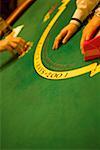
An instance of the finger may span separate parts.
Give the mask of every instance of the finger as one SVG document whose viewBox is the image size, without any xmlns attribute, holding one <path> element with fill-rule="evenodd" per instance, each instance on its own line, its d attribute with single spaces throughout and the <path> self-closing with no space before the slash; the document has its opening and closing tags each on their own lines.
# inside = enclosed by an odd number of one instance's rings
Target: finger
<svg viewBox="0 0 100 150">
<path fill-rule="evenodd" d="M 24 51 L 25 45 L 27 45 L 26 41 L 24 40 L 25 39 L 20 38 L 16 39 L 17 41 L 16 40 L 17 45 L 17 49 L 15 49 L 19 52 L 17 53 L 23 53 Z"/>
<path fill-rule="evenodd" d="M 17 52 L 21 55 L 27 51 L 28 47 L 29 47 L 27 43 L 22 46 L 21 44 L 18 44 L 16 48 Z"/>
<path fill-rule="evenodd" d="M 14 39 L 13 37 L 12 42 L 14 42 L 18 44 L 23 44 L 21 45 L 26 44 L 26 41 L 23 39 L 19 37 L 15 38 Z"/>
<path fill-rule="evenodd" d="M 12 52 L 17 51 L 19 55 L 20 53 L 21 55 L 23 47 L 21 45 L 11 41 L 8 43 L 9 49 L 9 51 L 14 51 Z"/>
<path fill-rule="evenodd" d="M 57 49 L 58 45 L 57 47 L 58 44 L 57 41 L 54 41 L 53 47 L 52 48 L 53 50 Z"/>
<path fill-rule="evenodd" d="M 84 34 L 81 39 L 80 46 L 80 48 L 83 55 L 84 53 L 84 43 L 86 39 L 86 36 Z"/>
<path fill-rule="evenodd" d="M 18 38 L 14 38 L 13 41 L 13 43 L 17 44 L 16 49 L 19 54 L 22 54 L 24 52 L 24 48 L 26 44 L 27 44 L 25 40 L 19 37 Z"/>
<path fill-rule="evenodd" d="M 71 37 L 72 35 L 69 31 L 64 38 L 62 42 L 63 44 L 67 43 L 67 42 Z"/>
<path fill-rule="evenodd" d="M 23 48 L 21 45 L 17 45 L 16 50 L 20 56 L 24 51 Z"/>
<path fill-rule="evenodd" d="M 19 40 L 17 41 L 23 44 L 26 44 L 26 42 L 23 38 L 19 37 L 15 39 Z"/>
<path fill-rule="evenodd" d="M 55 40 L 53 45 L 53 49 L 57 49 L 58 48 L 62 38 L 60 37 L 62 36 L 58 35 Z"/>
<path fill-rule="evenodd" d="M 82 39 L 80 43 L 80 45 L 81 53 L 84 54 L 84 40 Z"/>
<path fill-rule="evenodd" d="M 68 31 L 65 32 L 64 30 L 61 30 L 60 34 L 56 37 L 53 47 L 53 49 L 57 49 L 58 48 L 60 43 L 62 40 L 66 35 Z"/>
<path fill-rule="evenodd" d="M 9 46 L 11 46 L 14 50 L 17 46 L 17 44 L 16 43 L 11 41 L 9 44 Z"/>
<path fill-rule="evenodd" d="M 86 37 L 86 40 L 88 40 L 92 39 L 95 34 L 95 31 L 91 31 L 93 30 L 89 31 Z"/>
</svg>

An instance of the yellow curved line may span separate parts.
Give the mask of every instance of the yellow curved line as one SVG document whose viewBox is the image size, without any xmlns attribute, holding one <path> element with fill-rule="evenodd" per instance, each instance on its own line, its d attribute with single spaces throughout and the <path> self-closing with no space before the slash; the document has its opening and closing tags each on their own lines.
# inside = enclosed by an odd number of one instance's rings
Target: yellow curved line
<svg viewBox="0 0 100 150">
<path fill-rule="evenodd" d="M 70 78 L 75 77 L 86 73 L 91 72 L 90 77 L 94 76 L 95 74 L 100 72 L 100 63 L 98 66 L 97 63 L 93 63 L 87 66 L 82 67 L 77 69 L 66 71 L 53 71 L 46 68 L 43 64 L 41 58 L 41 53 L 43 45 L 47 36 L 54 24 L 65 9 L 67 4 L 68 4 L 70 0 L 63 0 L 63 1 L 62 5 L 58 8 L 58 12 L 57 13 L 51 21 L 43 33 L 37 45 L 34 57 L 34 66 L 37 73 L 41 76 L 48 79 L 54 79 L 56 80 Z"/>
</svg>

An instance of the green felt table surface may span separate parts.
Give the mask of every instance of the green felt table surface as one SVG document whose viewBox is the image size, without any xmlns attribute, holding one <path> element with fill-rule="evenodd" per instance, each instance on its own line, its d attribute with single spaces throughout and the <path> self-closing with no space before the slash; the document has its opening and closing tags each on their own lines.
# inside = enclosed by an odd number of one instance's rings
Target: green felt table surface
<svg viewBox="0 0 100 150">
<path fill-rule="evenodd" d="M 23 24 L 25 26 L 20 35 L 28 41 L 32 41 L 34 43 L 30 51 L 23 57 L 15 62 L 11 63 L 8 67 L 4 68 L 0 73 L 0 97 L 1 127 L 1 131 L 0 135 L 1 141 L 1 150 L 12 150 L 16 149 L 31 150 L 39 149 L 52 150 L 60 149 L 61 150 L 66 149 L 70 150 L 72 149 L 93 150 L 100 149 L 100 82 L 100 72 L 91 78 L 88 73 L 83 75 L 68 79 L 60 80 L 48 80 L 38 75 L 34 68 L 34 62 L 33 64 L 35 50 L 38 42 L 44 30 L 57 12 L 58 8 L 61 4 L 61 0 L 37 0 L 18 20 L 14 25 L 14 27 Z M 68 70 L 76 68 L 90 64 L 94 62 L 100 63 L 100 60 L 96 60 L 87 62 L 84 61 L 80 49 L 80 41 L 82 33 L 82 29 L 65 45 L 61 46 L 58 51 L 53 51 L 52 48 L 53 42 L 56 36 L 60 31 L 69 21 L 75 9 L 75 1 L 71 0 L 66 9 L 59 18 L 51 30 L 44 44 L 42 52 L 42 60 L 45 66 L 50 69 L 55 70 Z M 43 22 L 44 17 L 47 13 L 55 4 L 56 8 L 52 13 L 49 19 L 45 22 Z M 2 56 L 5 54 L 0 54 L 4 62 L 6 56 Z"/>
</svg>

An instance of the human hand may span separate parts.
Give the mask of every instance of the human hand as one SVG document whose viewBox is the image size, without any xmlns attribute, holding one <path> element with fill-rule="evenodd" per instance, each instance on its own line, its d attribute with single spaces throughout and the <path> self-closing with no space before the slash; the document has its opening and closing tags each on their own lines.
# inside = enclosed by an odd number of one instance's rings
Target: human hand
<svg viewBox="0 0 100 150">
<path fill-rule="evenodd" d="M 60 43 L 64 43 L 63 44 L 67 43 L 67 42 L 77 30 L 78 28 L 78 26 L 77 25 L 73 23 L 69 23 L 68 25 L 64 27 L 55 39 L 53 46 L 54 51 L 56 49 L 58 49 Z"/>
<path fill-rule="evenodd" d="M 15 48 L 19 54 L 19 55 L 23 53 L 23 48 L 26 43 L 25 40 L 20 37 L 15 37 L 17 38 L 13 37 L 14 33 L 13 32 L 10 34 L 4 39 L 0 41 L 0 52 L 7 51 L 11 52 L 13 55 L 14 53 Z"/>
<path fill-rule="evenodd" d="M 100 26 L 100 17 L 96 16 L 94 16 L 91 20 L 86 26 L 83 31 L 81 40 L 80 45 L 81 50 L 84 55 L 84 42 L 87 40 L 89 40 L 93 38 L 96 33 L 97 30 Z"/>
</svg>

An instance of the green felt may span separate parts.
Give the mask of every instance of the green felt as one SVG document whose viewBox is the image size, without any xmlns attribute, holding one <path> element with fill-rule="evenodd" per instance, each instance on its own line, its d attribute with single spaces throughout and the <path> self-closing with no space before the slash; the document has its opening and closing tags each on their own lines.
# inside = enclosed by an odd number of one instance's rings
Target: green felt
<svg viewBox="0 0 100 150">
<path fill-rule="evenodd" d="M 1 138 L 1 150 L 34 150 L 38 149 L 39 150 L 43 149 L 48 150 L 61 150 L 65 149 L 72 150 L 72 149 L 85 150 L 100 149 L 100 82 L 100 73 L 96 74 L 94 77 L 90 78 L 89 73 L 73 78 L 69 79 L 54 81 L 56 80 L 48 80 L 41 77 L 35 71 L 33 62 L 33 58 L 37 43 L 41 36 L 44 30 L 47 26 L 56 13 L 58 9 L 56 8 L 52 14 L 50 19 L 45 23 L 43 23 L 43 19 L 46 14 L 51 7 L 57 3 L 60 7 L 61 1 L 59 0 L 37 0 L 19 19 L 14 25 L 14 27 L 21 24 L 26 26 L 20 34 L 20 36 L 24 37 L 26 41 L 31 41 L 34 43 L 32 49 L 22 58 L 12 63 L 2 71 L 0 73 L 0 98 L 1 126 L 1 130 L 0 134 Z M 84 62 L 83 57 L 81 54 L 79 46 L 81 37 L 82 30 L 79 31 L 67 44 L 62 46 L 56 51 L 52 51 L 53 42 L 56 36 L 59 32 L 69 21 L 75 9 L 75 1 L 72 0 L 66 9 L 57 21 L 48 36 L 43 47 L 42 56 L 42 60 L 45 66 L 50 69 L 55 70 L 67 70 L 72 69 L 91 64 L 92 61 L 88 62 Z M 8 58 L 4 54 L 0 54 L 4 62 L 4 58 Z M 100 62 L 100 60 L 95 60 L 94 62 Z"/>
</svg>

